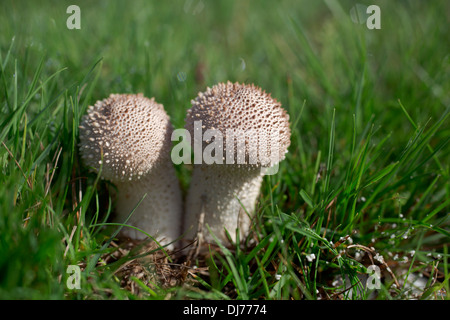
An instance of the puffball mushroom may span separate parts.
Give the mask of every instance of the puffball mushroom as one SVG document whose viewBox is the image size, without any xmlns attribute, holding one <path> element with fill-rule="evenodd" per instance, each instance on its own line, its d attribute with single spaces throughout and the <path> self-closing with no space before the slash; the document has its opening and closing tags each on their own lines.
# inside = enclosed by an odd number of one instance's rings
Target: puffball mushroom
<svg viewBox="0 0 450 320">
<path fill-rule="evenodd" d="M 264 174 L 263 169 L 275 166 L 285 157 L 290 140 L 289 116 L 277 100 L 257 86 L 228 82 L 218 84 L 198 94 L 187 114 L 185 127 L 193 138 L 194 157 L 198 148 L 203 152 L 215 145 L 222 143 L 224 153 L 211 155 L 216 161 L 203 161 L 194 165 L 191 181 L 186 200 L 185 217 L 185 239 L 193 240 L 198 232 L 199 221 L 203 222 L 201 236 L 208 242 L 215 242 L 206 225 L 221 242 L 227 242 L 226 229 L 232 241 L 236 241 L 236 229 L 239 228 L 240 239 L 248 233 L 251 221 L 249 215 L 253 214 Z M 215 153 L 220 153 L 221 148 L 215 148 Z"/>
<path fill-rule="evenodd" d="M 80 146 L 81 155 L 86 164 L 98 171 L 101 166 L 101 177 L 114 183 L 117 187 L 116 212 L 115 220 L 119 223 L 123 223 L 142 198 L 146 195 L 127 223 L 142 230 L 159 241 L 162 245 L 170 243 L 179 237 L 181 232 L 182 210 L 182 202 L 180 186 L 170 157 L 172 126 L 163 106 L 155 102 L 154 98 L 149 99 L 140 94 L 112 94 L 107 98 L 88 108 L 88 113 L 83 118 L 80 127 Z M 147 235 L 130 227 L 123 227 L 122 234 L 133 239 L 144 239 Z"/>
</svg>

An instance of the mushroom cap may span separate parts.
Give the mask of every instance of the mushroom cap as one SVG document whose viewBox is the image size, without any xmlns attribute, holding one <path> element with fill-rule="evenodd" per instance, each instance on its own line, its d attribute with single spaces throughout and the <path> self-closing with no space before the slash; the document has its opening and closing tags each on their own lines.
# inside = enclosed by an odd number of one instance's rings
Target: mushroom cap
<svg viewBox="0 0 450 320">
<path fill-rule="evenodd" d="M 145 97 L 141 94 L 112 94 L 107 98 L 98 102 L 88 108 L 88 113 L 83 118 L 80 127 L 80 145 L 81 155 L 87 165 L 99 170 L 102 165 L 102 178 L 107 179 L 113 182 L 126 181 L 137 179 L 148 172 L 165 158 L 170 156 L 171 136 L 172 128 L 169 117 L 166 113 L 162 105 L 155 102 L 154 98 L 150 99 Z"/>
<path fill-rule="evenodd" d="M 201 121 L 203 134 L 205 130 L 211 129 L 220 131 L 223 141 L 223 154 L 226 159 L 227 147 L 234 150 L 230 152 L 234 158 L 234 163 L 238 163 L 238 141 L 245 144 L 245 155 L 240 154 L 245 158 L 244 165 L 265 166 L 271 166 L 283 160 L 290 144 L 289 116 L 277 100 L 257 86 L 237 83 L 219 83 L 211 88 L 207 88 L 206 92 L 200 92 L 196 98 L 191 101 L 193 107 L 187 111 L 186 128 L 194 138 L 194 143 L 200 143 L 195 140 L 195 121 Z M 212 141 L 202 141 L 202 150 Z M 230 145 L 226 138 L 235 139 L 236 143 Z M 270 158 L 269 163 L 261 161 L 262 157 Z M 234 132 L 234 137 L 229 135 Z"/>
</svg>

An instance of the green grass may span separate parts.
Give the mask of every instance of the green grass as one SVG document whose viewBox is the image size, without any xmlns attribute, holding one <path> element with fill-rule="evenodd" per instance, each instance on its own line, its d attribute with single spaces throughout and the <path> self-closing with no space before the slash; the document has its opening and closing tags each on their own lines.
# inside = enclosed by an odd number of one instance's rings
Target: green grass
<svg viewBox="0 0 450 320">
<path fill-rule="evenodd" d="M 448 299 L 450 273 L 448 262 L 450 192 L 449 177 L 450 44 L 447 33 L 449 5 L 446 1 L 376 1 L 381 9 L 381 30 L 371 30 L 350 20 L 351 1 L 258 1 L 180 1 L 115 1 L 81 2 L 81 30 L 66 29 L 68 1 L 46 1 L 39 4 L 22 1 L 2 1 L 0 8 L 0 299 L 368 299 L 374 297 L 358 281 L 373 261 L 382 271 L 381 289 L 374 291 L 377 299 L 408 299 L 413 297 L 404 282 L 408 275 L 424 274 L 428 286 L 415 297 L 427 299 Z M 232 248 L 221 247 L 191 262 L 189 269 L 181 267 L 183 260 L 164 259 L 164 266 L 185 275 L 184 280 L 168 287 L 151 278 L 157 264 L 144 265 L 150 277 L 129 277 L 139 291 L 130 291 L 123 287 L 123 269 L 137 257 L 150 258 L 135 248 L 115 257 L 119 249 L 114 246 L 117 226 L 104 227 L 115 206 L 108 190 L 114 187 L 82 166 L 77 148 L 79 123 L 88 106 L 112 93 L 143 93 L 164 105 L 176 129 L 184 126 L 185 113 L 198 91 L 226 80 L 258 84 L 281 102 L 291 116 L 292 134 L 290 150 L 277 175 L 265 177 L 251 236 Z M 68 265 L 82 266 L 81 289 L 70 290 L 66 285 Z M 190 168 L 176 166 L 185 193 L 189 184 Z M 374 259 L 377 254 L 383 256 L 385 264 Z"/>
</svg>

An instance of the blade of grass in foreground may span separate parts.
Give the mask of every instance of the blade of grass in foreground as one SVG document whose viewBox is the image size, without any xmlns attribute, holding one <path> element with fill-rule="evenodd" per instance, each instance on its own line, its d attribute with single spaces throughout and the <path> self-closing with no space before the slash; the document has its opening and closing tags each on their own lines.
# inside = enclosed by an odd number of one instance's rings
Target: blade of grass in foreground
<svg viewBox="0 0 450 320">
<path fill-rule="evenodd" d="M 398 99 L 398 102 L 401 108 L 408 120 L 414 128 L 416 130 L 418 130 L 418 127 L 409 114 L 406 109 L 403 105 L 400 99 Z M 447 178 L 448 176 L 448 171 L 445 170 L 442 165 L 438 158 L 433 154 L 434 152 L 432 147 L 431 147 L 429 143 L 427 143 L 427 147 L 431 154 L 432 152 L 433 156 L 433 158 L 434 160 L 439 167 L 441 171 L 441 172 L 446 173 Z"/>
<path fill-rule="evenodd" d="M 325 181 L 324 186 L 323 193 L 325 197 L 327 197 L 329 192 L 330 183 L 330 179 L 332 170 L 333 160 L 335 141 L 335 114 L 336 110 L 334 108 L 333 110 L 332 120 L 331 124 L 329 140 L 328 153 L 326 169 Z"/>
<path fill-rule="evenodd" d="M 238 290 L 238 294 L 242 300 L 248 300 L 247 289 L 245 279 L 242 279 L 242 274 L 238 272 L 236 265 L 236 261 L 233 256 L 233 255 L 221 242 L 213 233 L 210 229 L 208 225 L 206 227 L 218 246 L 220 247 L 224 255 L 227 262 L 227 266 L 231 272 L 233 282 L 235 283 Z"/>
<path fill-rule="evenodd" d="M 100 250 L 101 251 L 105 250 L 110 244 L 114 238 L 118 235 L 121 230 L 126 224 L 133 214 L 135 210 L 140 204 L 144 199 L 146 195 L 144 195 L 129 214 L 123 223 L 119 225 L 119 226 L 113 233 L 109 238 L 103 245 Z M 87 265 L 85 270 L 86 274 L 89 274 L 95 267 L 97 263 L 99 258 L 101 257 L 102 253 L 96 253 L 90 260 Z"/>
<path fill-rule="evenodd" d="M 396 174 L 398 174 L 400 170 L 406 167 L 411 167 L 412 163 L 416 162 L 422 154 L 421 152 L 424 147 L 429 143 L 431 139 L 447 118 L 449 114 L 448 109 L 435 124 L 425 133 L 422 128 L 419 132 L 416 132 L 416 134 L 404 150 L 397 161 L 397 165 L 380 179 L 378 184 L 371 195 L 359 210 L 362 211 L 372 204 L 376 198 L 381 196 L 391 191 L 392 186 L 388 186 Z M 412 171 L 411 169 L 404 175 L 407 177 L 424 165 L 424 160 L 419 165 L 414 167 Z"/>
</svg>

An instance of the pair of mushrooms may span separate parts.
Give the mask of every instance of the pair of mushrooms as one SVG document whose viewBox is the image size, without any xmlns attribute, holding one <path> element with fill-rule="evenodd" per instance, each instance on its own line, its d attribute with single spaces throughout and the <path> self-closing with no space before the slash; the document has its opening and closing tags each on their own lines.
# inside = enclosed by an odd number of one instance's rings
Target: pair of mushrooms
<svg viewBox="0 0 450 320">
<path fill-rule="evenodd" d="M 127 223 L 135 228 L 124 227 L 121 234 L 133 239 L 143 239 L 149 235 L 171 249 L 177 239 L 194 240 L 200 233 L 206 242 L 215 242 L 209 230 L 222 242 L 228 241 L 225 230 L 229 233 L 232 241 L 236 240 L 236 229 L 239 228 L 241 237 L 247 234 L 250 227 L 250 216 L 254 211 L 264 173 L 262 169 L 276 165 L 283 160 L 290 142 L 289 116 L 278 101 L 256 86 L 228 82 L 218 84 L 201 93 L 192 102 L 192 107 L 187 113 L 185 129 L 194 137 L 199 129 L 202 134 L 209 129 L 219 131 L 221 140 L 229 142 L 229 132 L 245 132 L 247 137 L 236 135 L 237 143 L 227 144 L 223 151 L 229 161 L 207 164 L 203 162 L 194 166 L 190 185 L 184 207 L 180 188 L 171 157 L 173 127 L 163 105 L 142 95 L 114 94 L 90 107 L 80 126 L 80 147 L 81 155 L 86 164 L 96 170 L 101 170 L 101 177 L 114 183 L 117 188 L 116 211 L 116 221 L 122 224 L 135 207 L 135 210 Z M 214 141 L 201 139 L 200 144 L 203 151 Z M 264 145 L 257 158 L 251 150 Z M 264 161 L 270 154 L 273 161 Z M 192 145 L 200 141 L 191 141 Z M 200 127 L 195 124 L 201 121 Z"/>
</svg>

